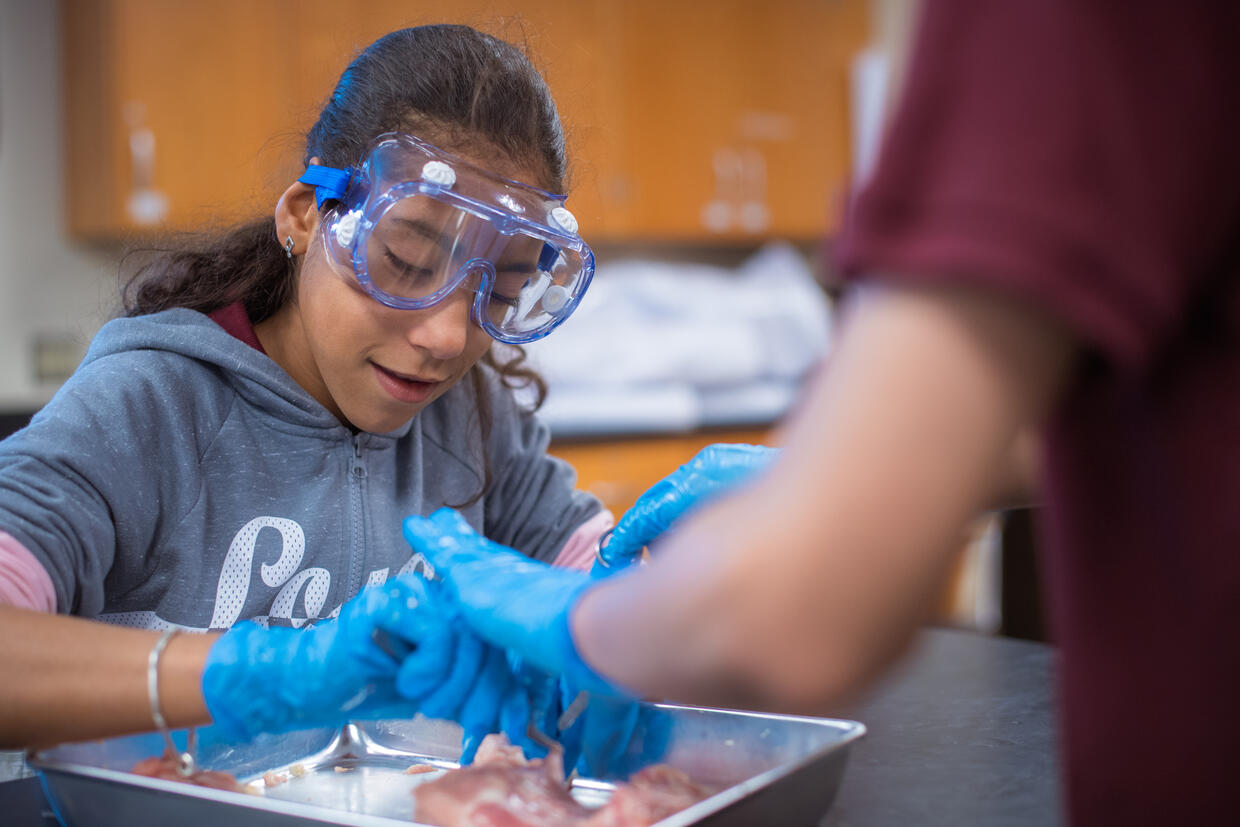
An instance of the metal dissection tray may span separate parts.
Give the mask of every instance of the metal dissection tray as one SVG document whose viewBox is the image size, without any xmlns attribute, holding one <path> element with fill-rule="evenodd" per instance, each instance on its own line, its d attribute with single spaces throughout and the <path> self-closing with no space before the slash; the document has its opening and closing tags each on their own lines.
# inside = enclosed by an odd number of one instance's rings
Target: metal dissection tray
<svg viewBox="0 0 1240 827">
<path fill-rule="evenodd" d="M 309 823 L 386 827 L 414 823 L 413 788 L 458 765 L 461 729 L 453 723 L 420 718 L 351 724 L 341 729 L 308 730 L 242 744 L 214 743 L 203 737 L 198 758 L 203 768 L 230 772 L 257 795 L 229 792 L 135 775 L 129 771 L 139 760 L 163 753 L 163 740 L 155 734 L 63 745 L 31 755 L 30 764 L 41 772 L 43 787 L 61 822 L 69 827 L 119 827 L 221 825 L 228 827 L 280 827 Z M 652 744 L 640 742 L 658 732 L 657 761 L 669 764 L 722 791 L 658 823 L 659 827 L 691 825 L 815 824 L 835 798 L 851 743 L 864 735 L 864 725 L 849 721 L 669 705 L 644 705 L 650 726 L 634 740 L 633 753 L 650 753 Z M 576 777 L 571 794 L 586 806 L 602 805 L 615 787 L 611 782 Z M 406 774 L 412 764 L 430 764 L 441 771 Z M 268 771 L 288 779 L 271 787 L 263 782 Z"/>
</svg>

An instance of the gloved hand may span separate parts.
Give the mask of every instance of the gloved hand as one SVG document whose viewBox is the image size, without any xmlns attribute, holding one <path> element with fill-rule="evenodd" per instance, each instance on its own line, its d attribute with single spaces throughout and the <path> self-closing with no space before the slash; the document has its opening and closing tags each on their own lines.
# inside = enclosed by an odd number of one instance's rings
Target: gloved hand
<svg viewBox="0 0 1240 827">
<path fill-rule="evenodd" d="M 639 558 L 643 547 L 655 540 L 686 512 L 743 484 L 770 466 L 779 454 L 778 449 L 744 444 L 718 443 L 703 448 L 689 461 L 644 492 L 617 523 L 599 554 L 602 562 L 596 561 L 590 576 L 597 578 L 621 570 Z"/>
<path fill-rule="evenodd" d="M 565 767 L 575 766 L 581 775 L 600 780 L 626 780 L 636 771 L 665 759 L 672 726 L 672 718 L 667 711 L 651 705 L 593 696 L 581 717 L 557 738 L 565 749 Z M 567 704 L 575 697 L 570 687 L 566 687 L 563 696 Z M 568 761 L 575 753 L 578 757 L 573 765 Z"/>
<path fill-rule="evenodd" d="M 563 749 L 563 762 L 566 773 L 576 768 L 579 773 L 592 778 L 623 777 L 628 775 L 613 775 L 628 747 L 638 722 L 640 707 L 636 701 L 607 697 L 590 697 L 587 705 L 565 729 L 559 729 L 559 719 L 578 697 L 578 690 L 563 678 L 555 678 L 526 666 L 523 671 L 531 688 L 527 695 L 533 712 L 524 719 L 515 716 L 503 729 L 512 743 L 520 743 L 527 758 L 544 757 L 548 749 L 528 739 L 525 730 L 529 722 L 558 742 Z"/>
<path fill-rule="evenodd" d="M 557 735 L 556 723 L 561 711 L 558 679 L 524 662 L 521 658 L 509 653 L 508 660 L 515 678 L 516 688 L 506 696 L 502 713 L 501 729 L 511 743 L 520 745 L 527 758 L 546 756 L 547 750 L 543 745 L 532 740 L 526 732 L 530 725 L 554 739 Z M 575 754 L 570 756 L 566 753 L 564 760 L 565 771 L 569 771 L 576 759 Z"/>
<path fill-rule="evenodd" d="M 581 775 L 601 779 L 613 776 L 636 728 L 641 707 L 631 700 L 591 696 L 588 704 L 576 720 L 556 736 L 565 749 L 565 768 L 575 767 Z M 577 699 L 577 690 L 569 681 L 561 678 L 559 695 L 561 713 Z"/>
<path fill-rule="evenodd" d="M 422 699 L 417 709 L 426 717 L 457 721 L 463 727 L 461 765 L 471 764 L 480 742 L 487 734 L 497 731 L 505 705 L 513 702 L 517 687 L 502 650 L 488 645 L 464 628 L 459 628 L 451 671 L 428 693 L 420 678 L 408 676 L 403 666 L 396 679 L 397 692 L 411 700 Z M 461 621 L 453 614 L 453 623 L 460 625 Z"/>
<path fill-rule="evenodd" d="M 641 768 L 664 759 L 672 727 L 671 715 L 658 707 L 629 700 L 606 697 L 588 697 L 588 703 L 565 729 L 560 729 L 558 723 L 564 713 L 578 701 L 578 692 L 566 679 L 547 679 L 553 690 L 552 694 L 532 693 L 530 697 L 536 704 L 534 719 L 539 729 L 557 740 L 563 749 L 563 761 L 566 772 L 575 769 L 583 776 L 603 780 L 624 780 Z M 541 757 L 548 751 L 541 746 L 522 743 L 527 757 Z M 523 731 L 518 733 L 522 742 L 528 742 Z M 505 729 L 510 739 L 517 742 L 512 733 Z M 526 722 L 518 720 L 522 728 Z"/>
<path fill-rule="evenodd" d="M 464 668 L 436 691 L 436 699 L 422 702 L 421 711 L 425 716 L 456 720 L 463 728 L 461 765 L 472 764 L 482 739 L 488 734 L 503 731 L 513 745 L 520 746 L 527 757 L 544 755 L 546 750 L 528 736 L 527 729 L 532 722 L 540 731 L 554 735 L 557 710 L 555 680 L 509 655 L 502 649 L 483 642 L 466 628 L 459 631 L 463 639 L 481 647 L 484 652 L 480 667 L 468 681 L 461 677 L 472 673 Z M 472 660 L 472 655 L 461 661 Z"/>
<path fill-rule="evenodd" d="M 208 653 L 202 680 L 203 697 L 216 726 L 231 738 L 244 739 L 265 732 L 283 732 L 301 728 L 341 724 L 348 720 L 412 716 L 419 711 L 447 709 L 465 695 L 456 688 L 471 681 L 483 662 L 484 646 L 474 637 L 473 650 L 457 632 L 451 602 L 437 592 L 440 587 L 414 575 L 406 575 L 367 589 L 345 604 L 337 617 L 304 629 L 263 628 L 250 621 L 240 623 L 221 636 Z M 377 629 L 417 647 L 402 660 L 384 651 L 373 636 Z"/>
<path fill-rule="evenodd" d="M 472 763 L 482 739 L 488 734 L 503 731 L 512 744 L 520 746 L 527 756 L 541 755 L 546 751 L 527 735 L 527 727 L 532 722 L 543 732 L 553 731 L 554 719 L 548 719 L 555 710 L 548 700 L 542 700 L 554 691 L 554 682 L 534 670 L 522 667 L 519 661 L 508 657 L 504 650 L 479 641 L 486 651 L 486 659 L 457 711 L 445 707 L 430 710 L 424 705 L 422 710 L 425 715 L 456 720 L 464 729 L 460 764 L 467 765 Z M 461 633 L 475 640 L 480 640 L 466 629 Z"/>
<path fill-rule="evenodd" d="M 531 704 L 524 718 L 517 711 L 519 703 L 505 710 L 504 731 L 514 743 L 521 743 L 527 755 L 542 755 L 546 751 L 530 743 L 523 730 L 530 720 L 565 746 L 565 767 L 599 778 L 611 767 L 619 766 L 640 718 L 633 694 L 602 677 L 582 661 L 571 638 L 567 619 L 580 594 L 593 583 L 585 573 L 545 565 L 478 535 L 456 512 L 443 508 L 427 518 L 411 517 L 404 522 L 404 535 L 414 549 L 422 553 L 457 599 L 459 613 L 471 629 L 490 643 L 507 649 L 520 681 L 527 689 L 523 699 Z M 554 723 L 582 689 L 590 693 L 590 703 L 576 722 L 561 734 Z"/>
<path fill-rule="evenodd" d="M 457 602 L 460 616 L 475 634 L 546 674 L 568 678 L 574 686 L 604 697 L 632 698 L 632 694 L 599 675 L 582 660 L 570 635 L 569 615 L 583 591 L 593 584 L 586 573 L 541 563 L 479 535 L 457 512 L 443 507 L 428 517 L 410 516 L 402 523 L 405 540 L 429 562 Z"/>
</svg>

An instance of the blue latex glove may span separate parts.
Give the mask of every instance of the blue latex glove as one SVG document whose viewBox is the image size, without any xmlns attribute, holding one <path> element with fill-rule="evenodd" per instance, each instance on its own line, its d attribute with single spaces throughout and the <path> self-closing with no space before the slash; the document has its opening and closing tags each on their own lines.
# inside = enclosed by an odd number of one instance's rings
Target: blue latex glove
<svg viewBox="0 0 1240 827">
<path fill-rule="evenodd" d="M 535 668 L 510 653 L 509 663 L 513 670 L 517 688 L 506 697 L 502 712 L 501 729 L 511 743 L 520 745 L 527 758 L 543 757 L 548 752 L 546 748 L 528 737 L 527 728 L 531 725 L 553 738 L 557 735 L 556 722 L 560 712 L 558 680 Z M 565 754 L 564 759 L 565 770 L 569 771 L 576 760 L 576 753 L 571 756 Z"/>
<path fill-rule="evenodd" d="M 778 449 L 744 444 L 717 443 L 705 447 L 689 461 L 648 489 L 620 519 L 599 553 L 604 565 L 596 563 L 591 572 L 592 577 L 606 576 L 627 566 L 640 558 L 642 549 L 660 536 L 688 511 L 738 487 L 762 472 L 772 464 L 779 453 Z"/>
<path fill-rule="evenodd" d="M 576 720 L 556 737 L 565 749 L 565 767 L 575 767 L 581 775 L 599 779 L 614 777 L 622 755 L 626 752 L 636 727 L 641 707 L 635 701 L 605 697 L 591 696 L 588 705 Z M 560 679 L 560 711 L 568 708 L 576 698 L 579 690 L 568 681 Z"/>
<path fill-rule="evenodd" d="M 616 781 L 626 780 L 635 772 L 651 764 L 664 761 L 672 727 L 672 719 L 669 713 L 657 707 L 607 698 L 592 698 L 584 713 L 573 725 L 559 735 L 560 742 L 564 745 L 566 766 L 570 766 L 568 756 L 578 753 L 575 766 L 580 774 L 594 779 Z M 565 687 L 565 701 L 570 704 L 574 696 L 570 688 Z"/>
<path fill-rule="evenodd" d="M 426 717 L 452 720 L 463 726 L 462 751 L 459 761 L 463 765 L 472 764 L 483 737 L 501 729 L 509 733 L 510 741 L 528 751 L 535 746 L 525 733 L 532 706 L 528 682 L 521 680 L 517 667 L 511 664 L 503 650 L 485 643 L 462 624 L 452 601 L 441 598 L 440 613 L 453 627 L 453 643 L 450 656 L 450 667 L 437 669 L 428 668 L 414 656 L 405 658 L 396 677 L 396 689 L 403 698 L 418 701 L 418 711 Z M 443 589 L 442 583 L 425 584 L 433 590 Z"/>
<path fill-rule="evenodd" d="M 566 677 L 574 686 L 602 697 L 632 698 L 632 694 L 603 678 L 582 660 L 570 635 L 569 615 L 583 591 L 594 584 L 585 572 L 552 567 L 481 536 L 456 512 L 443 507 L 429 517 L 411 516 L 403 522 L 403 534 L 414 550 L 422 553 L 456 599 L 461 618 L 480 637 L 546 674 Z"/>
<path fill-rule="evenodd" d="M 221 636 L 208 653 L 202 680 L 203 697 L 216 726 L 232 738 L 246 739 L 263 732 L 278 733 L 302 728 L 342 724 L 348 720 L 414 716 L 423 707 L 446 707 L 452 680 L 465 681 L 457 673 L 469 671 L 470 663 L 456 652 L 461 645 L 450 601 L 433 585 L 416 575 L 406 575 L 367 589 L 344 605 L 338 617 L 304 629 L 263 628 L 249 621 L 240 623 Z M 383 650 L 373 637 L 376 628 L 417 647 L 402 660 Z M 480 664 L 483 646 L 477 642 Z"/>
<path fill-rule="evenodd" d="M 441 706 L 422 705 L 422 711 L 425 716 L 457 720 L 464 729 L 460 762 L 464 766 L 473 763 L 479 744 L 486 735 L 500 730 L 504 723 L 522 715 L 527 715 L 523 688 L 518 684 L 502 650 L 483 643 L 475 635 L 465 632 L 469 639 L 476 641 L 483 651 L 483 655 L 473 676 L 443 693 Z M 520 739 L 512 742 L 524 745 L 525 739 L 522 731 Z M 468 671 L 461 671 L 459 675 L 467 675 Z M 459 704 L 452 703 L 459 698 Z"/>
<path fill-rule="evenodd" d="M 559 730 L 557 723 L 560 717 L 577 699 L 578 691 L 566 679 L 548 680 L 553 690 L 550 696 L 531 694 L 545 705 L 537 708 L 535 718 L 540 729 L 555 738 L 563 748 L 563 760 L 566 771 L 574 769 L 583 776 L 603 780 L 625 780 L 637 770 L 664 759 L 671 729 L 671 718 L 665 711 L 629 700 L 606 697 L 591 697 L 587 706 L 565 730 Z M 547 753 L 540 745 L 525 746 L 526 757 L 541 757 Z M 523 729 L 525 721 L 516 721 Z M 505 729 L 511 740 L 514 734 Z"/>
<path fill-rule="evenodd" d="M 396 680 L 397 692 L 410 699 L 421 699 L 417 709 L 425 716 L 456 721 L 463 727 L 461 765 L 472 764 L 482 739 L 487 735 L 501 730 L 507 733 L 511 743 L 521 746 L 527 754 L 533 754 L 538 746 L 525 734 L 532 710 L 539 707 L 537 680 L 518 664 L 510 662 L 504 650 L 485 643 L 465 627 L 453 609 L 450 616 L 457 627 L 451 666 L 447 673 L 425 675 L 423 670 L 413 670 L 410 658 L 404 662 Z"/>
<path fill-rule="evenodd" d="M 456 512 L 443 508 L 427 518 L 411 517 L 404 522 L 404 536 L 432 565 L 459 602 L 460 614 L 473 631 L 494 645 L 507 649 L 524 686 L 530 710 L 524 718 L 513 711 L 502 727 L 511 740 L 522 745 L 528 755 L 543 755 L 546 750 L 529 743 L 523 731 L 530 720 L 565 746 L 565 766 L 592 777 L 602 777 L 619 766 L 638 725 L 639 713 L 632 694 L 602 678 L 581 660 L 572 641 L 567 617 L 591 579 L 580 571 L 550 567 L 493 542 L 475 532 Z M 592 694 L 588 708 L 565 733 L 558 732 L 554 722 L 583 689 Z"/>
</svg>

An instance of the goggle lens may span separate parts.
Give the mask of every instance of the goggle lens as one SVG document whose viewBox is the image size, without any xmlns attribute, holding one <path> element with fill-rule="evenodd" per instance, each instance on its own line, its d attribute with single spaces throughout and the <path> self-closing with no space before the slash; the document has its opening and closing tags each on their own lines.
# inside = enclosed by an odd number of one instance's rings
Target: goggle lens
<svg viewBox="0 0 1240 827">
<path fill-rule="evenodd" d="M 579 251 L 529 233 L 518 224 L 508 232 L 498 230 L 491 220 L 422 194 L 401 199 L 382 212 L 355 252 L 354 267 L 368 290 L 383 302 L 403 307 L 425 307 L 436 303 L 461 286 L 486 296 L 479 309 L 486 318 L 477 320 L 493 335 L 503 340 L 535 339 L 541 330 L 551 328 L 576 306 L 592 271 L 592 262 L 586 263 Z"/>
<path fill-rule="evenodd" d="M 528 238 L 541 248 L 537 257 L 542 263 L 541 267 L 536 262 L 534 270 L 506 271 L 497 264 L 494 284 L 491 291 L 489 305 L 492 323 L 503 333 L 510 336 L 523 337 L 555 323 L 574 307 L 582 291 L 581 276 L 583 269 L 580 255 L 575 250 L 559 248 L 536 239 Z"/>
</svg>

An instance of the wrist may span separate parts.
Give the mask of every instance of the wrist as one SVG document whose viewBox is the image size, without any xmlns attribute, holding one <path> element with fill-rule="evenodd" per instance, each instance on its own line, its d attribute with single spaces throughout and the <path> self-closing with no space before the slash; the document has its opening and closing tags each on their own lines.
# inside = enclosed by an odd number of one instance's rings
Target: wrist
<svg viewBox="0 0 1240 827">
<path fill-rule="evenodd" d="M 211 719 L 203 696 L 201 683 L 208 652 L 220 635 L 214 634 L 208 635 L 187 633 L 178 635 L 169 641 L 160 660 L 158 679 L 160 707 L 168 726 L 174 729 L 205 724 Z"/>
<path fill-rule="evenodd" d="M 575 599 L 561 616 L 558 631 L 560 642 L 563 675 L 575 691 L 585 691 L 597 696 L 629 700 L 637 700 L 638 694 L 605 677 L 588 662 L 577 645 L 579 626 L 575 621 L 584 597 L 596 584 L 590 584 L 578 592 Z"/>
</svg>

